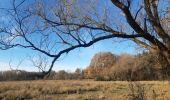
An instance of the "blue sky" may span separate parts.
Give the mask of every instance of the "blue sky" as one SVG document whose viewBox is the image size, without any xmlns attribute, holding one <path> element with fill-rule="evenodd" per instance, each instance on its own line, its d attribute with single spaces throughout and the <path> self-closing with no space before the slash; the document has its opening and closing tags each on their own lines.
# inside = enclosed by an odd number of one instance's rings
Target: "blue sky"
<svg viewBox="0 0 170 100">
<path fill-rule="evenodd" d="M 53 70 L 61 70 L 63 69 L 69 71 L 73 71 L 77 68 L 82 68 L 82 69 L 88 66 L 93 55 L 99 52 L 111 52 L 118 55 L 122 53 L 136 54 L 140 52 L 137 49 L 133 48 L 137 45 L 132 42 L 127 40 L 122 42 L 115 41 L 112 39 L 109 40 L 107 40 L 101 41 L 97 43 L 90 47 L 86 48 L 79 48 L 70 52 L 69 54 L 65 55 L 59 59 L 58 60 L 55 64 Z M 28 55 L 31 55 L 33 51 L 29 50 L 29 49 L 27 50 L 18 48 L 14 48 L 6 51 L 0 51 L 0 70 L 8 70 L 9 68 L 9 61 L 11 60 L 12 69 L 13 67 L 15 70 L 17 63 L 18 65 L 19 61 L 23 60 L 23 62 L 19 67 L 19 69 L 21 69 L 29 71 L 38 71 L 38 69 L 31 65 L 33 64 L 30 62 L 29 61 Z"/>
<path fill-rule="evenodd" d="M 77 48 L 77 49 L 70 52 L 66 55 L 64 55 L 56 62 L 54 67 L 53 70 L 61 70 L 63 69 L 69 71 L 73 71 L 77 68 L 84 68 L 88 66 L 93 55 L 99 52 L 111 52 L 118 55 L 122 53 L 136 54 L 139 53 L 139 50 L 136 50 L 136 44 L 135 44 L 132 42 L 127 40 L 121 41 L 119 39 L 119 41 L 115 38 L 113 39 L 112 39 L 101 41 L 97 43 L 90 47 L 86 48 Z M 9 50 L 4 51 L 0 50 L 0 71 L 3 70 L 8 70 L 10 69 L 9 65 L 9 61 L 13 61 L 11 62 L 12 68 L 14 68 L 15 69 L 20 60 L 23 60 L 23 62 L 19 67 L 19 69 L 21 69 L 29 71 L 38 71 L 38 69 L 33 66 L 29 60 L 28 56 L 32 55 L 34 51 L 28 49 L 14 48 Z M 8 0 L 0 0 L 0 7 L 8 7 L 9 5 L 9 4 Z"/>
</svg>

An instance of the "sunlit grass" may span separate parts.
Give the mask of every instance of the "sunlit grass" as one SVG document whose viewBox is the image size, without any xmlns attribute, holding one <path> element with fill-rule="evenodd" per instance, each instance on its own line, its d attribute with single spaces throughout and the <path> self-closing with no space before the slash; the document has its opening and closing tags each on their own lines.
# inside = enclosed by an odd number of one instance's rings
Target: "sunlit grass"
<svg viewBox="0 0 170 100">
<path fill-rule="evenodd" d="M 54 100 L 127 100 L 129 97 L 130 92 L 129 85 L 131 83 L 124 81 L 100 81 L 84 80 L 80 81 L 76 80 L 67 80 L 63 81 L 59 80 L 40 80 L 36 81 L 20 81 L 4 82 L 0 82 L 0 99 L 10 100 L 21 99 L 35 99 L 45 100 L 49 99 Z M 154 95 L 155 97 L 156 95 L 157 100 L 169 100 L 170 98 L 170 85 L 168 81 L 142 81 L 141 84 L 144 85 L 146 95 L 148 100 L 152 100 Z"/>
</svg>

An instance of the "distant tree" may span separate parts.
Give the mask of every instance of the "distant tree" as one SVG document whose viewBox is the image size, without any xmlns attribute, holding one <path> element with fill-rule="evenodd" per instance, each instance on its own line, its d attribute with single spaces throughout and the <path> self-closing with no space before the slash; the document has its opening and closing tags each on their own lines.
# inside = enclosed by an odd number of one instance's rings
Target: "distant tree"
<svg viewBox="0 0 170 100">
<path fill-rule="evenodd" d="M 115 64 L 116 60 L 116 56 L 109 52 L 100 52 L 96 54 L 95 54 L 92 59 L 89 66 L 88 67 L 88 74 L 91 74 L 91 77 L 96 77 L 96 76 L 100 77 L 107 76 L 109 69 Z"/>
<path fill-rule="evenodd" d="M 94 74 L 94 72 L 92 68 L 90 67 L 86 67 L 88 68 L 84 69 L 83 73 L 84 71 L 84 78 L 89 79 L 94 78 L 93 74 L 94 76 L 93 72 Z"/>
<path fill-rule="evenodd" d="M 140 55 L 138 55 L 134 58 L 136 58 L 135 62 L 135 66 L 134 67 L 135 73 L 141 74 L 139 75 L 141 76 L 137 76 L 136 79 L 151 80 L 159 79 L 163 79 L 163 78 L 165 74 L 165 73 L 161 71 L 163 71 L 162 64 L 159 63 L 159 59 L 158 56 L 160 55 L 151 53 L 145 52 Z"/>
<path fill-rule="evenodd" d="M 162 19 L 162 23 L 160 23 L 164 26 L 162 27 L 165 27 L 165 31 L 170 34 L 170 13 L 166 13 L 168 14 L 165 14 L 165 18 Z M 169 4 L 169 6 L 170 6 L 170 5 Z M 169 7 L 169 9 L 170 9 L 170 8 Z"/>
<path fill-rule="evenodd" d="M 47 0 L 11 0 L 11 4 L 10 8 L 1 8 L 1 16 L 5 16 L 6 19 L 0 21 L 0 49 L 4 50 L 9 49 L 15 47 L 28 48 L 42 53 L 51 58 L 52 58 L 51 64 L 49 67 L 48 71 L 43 71 L 44 75 L 48 74 L 52 69 L 55 63 L 59 57 L 77 48 L 84 47 L 88 47 L 99 41 L 114 38 L 123 38 L 128 39 L 136 43 L 140 46 L 150 51 L 159 53 L 161 58 L 160 62 L 164 61 L 164 66 L 170 70 L 170 33 L 167 29 L 168 25 L 165 24 L 169 22 L 162 20 L 166 19 L 170 11 L 169 6 L 169 0 L 99 0 Z M 163 26 L 162 22 L 165 22 Z"/>
<path fill-rule="evenodd" d="M 83 71 L 79 68 L 77 68 L 74 73 L 76 79 L 83 79 L 84 78 Z"/>
<path fill-rule="evenodd" d="M 68 76 L 66 71 L 62 70 L 61 70 L 57 72 L 55 76 L 56 79 L 63 80 L 67 79 L 67 75 Z"/>
<path fill-rule="evenodd" d="M 109 67 L 111 67 L 114 63 L 115 65 L 116 59 L 116 55 L 111 54 L 113 53 L 107 52 L 100 52 L 96 54 L 95 54 L 92 59 L 90 63 L 90 67 L 98 68 Z"/>
<path fill-rule="evenodd" d="M 109 70 L 111 70 L 110 73 L 114 75 L 112 76 L 119 80 L 126 80 L 131 79 L 131 74 L 134 67 L 134 58 L 135 60 L 134 56 L 127 54 L 121 54 L 118 58 L 116 64 L 115 62 L 115 66 L 114 64 L 111 69 Z"/>
</svg>

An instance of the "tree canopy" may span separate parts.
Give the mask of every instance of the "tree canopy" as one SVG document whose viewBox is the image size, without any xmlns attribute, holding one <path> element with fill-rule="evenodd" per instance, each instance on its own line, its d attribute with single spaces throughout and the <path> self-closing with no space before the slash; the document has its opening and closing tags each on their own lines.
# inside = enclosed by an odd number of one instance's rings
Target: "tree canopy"
<svg viewBox="0 0 170 100">
<path fill-rule="evenodd" d="M 20 47 L 26 49 L 28 48 L 39 52 L 53 59 L 50 66 L 48 71 L 43 71 L 45 75 L 49 73 L 52 69 L 54 65 L 58 58 L 64 54 L 69 52 L 77 48 L 84 47 L 88 47 L 99 41 L 108 39 L 113 38 L 123 38 L 128 39 L 135 42 L 140 46 L 152 52 L 156 52 L 160 54 L 160 58 L 166 63 L 167 67 L 170 65 L 170 34 L 169 27 L 170 19 L 169 21 L 170 7 L 169 9 L 170 2 L 167 0 L 99 0 L 36 0 L 11 0 L 11 5 L 6 8 L 1 8 L 1 16 L 6 16 L 6 19 L 0 21 L 0 49 L 4 50 L 16 47 Z"/>
</svg>

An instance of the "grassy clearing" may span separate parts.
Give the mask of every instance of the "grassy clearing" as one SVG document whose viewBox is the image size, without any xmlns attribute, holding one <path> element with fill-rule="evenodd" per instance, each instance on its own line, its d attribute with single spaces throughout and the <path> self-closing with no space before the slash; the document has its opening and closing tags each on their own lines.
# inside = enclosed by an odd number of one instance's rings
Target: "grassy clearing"
<svg viewBox="0 0 170 100">
<path fill-rule="evenodd" d="M 102 81 L 82 80 L 83 81 L 71 80 L 62 81 L 60 80 L 40 80 L 36 81 L 20 81 L 4 82 L 0 82 L 0 99 L 9 100 L 24 99 L 45 100 L 127 100 L 130 96 L 129 82 L 123 81 L 110 81 L 106 82 Z M 156 100 L 170 100 L 170 86 L 169 82 L 165 81 L 141 81 L 143 82 L 139 82 L 144 86 L 145 93 L 147 97 L 148 100 L 152 100 L 156 97 Z"/>
</svg>

